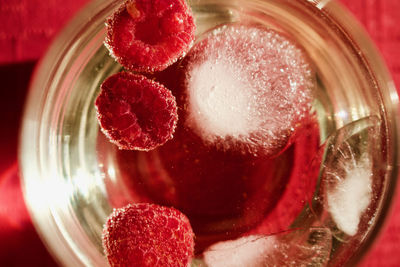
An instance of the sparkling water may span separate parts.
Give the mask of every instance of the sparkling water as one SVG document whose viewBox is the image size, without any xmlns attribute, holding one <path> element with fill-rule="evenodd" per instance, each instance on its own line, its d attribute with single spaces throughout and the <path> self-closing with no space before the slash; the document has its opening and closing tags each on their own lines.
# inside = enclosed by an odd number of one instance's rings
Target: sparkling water
<svg viewBox="0 0 400 267">
<path fill-rule="evenodd" d="M 349 41 L 338 38 L 336 25 L 324 24 L 324 17 L 312 16 L 318 9 L 312 5 L 293 1 L 191 1 L 198 28 L 196 37 L 200 40 L 207 31 L 219 25 L 236 22 L 253 23 L 282 33 L 294 40 L 306 53 L 314 70 L 315 91 L 311 119 L 302 125 L 293 142 L 284 152 L 273 158 L 261 154 L 251 146 L 237 147 L 230 140 L 205 142 L 195 127 L 180 120 L 173 140 L 150 152 L 120 151 L 103 136 L 97 123 L 94 104 L 101 83 L 107 76 L 120 70 L 101 43 L 104 33 L 104 28 L 96 35 L 97 45 L 90 58 L 82 59 L 83 65 L 76 66 L 80 71 L 69 94 L 65 98 L 63 123 L 56 141 L 61 145 L 62 160 L 57 164 L 59 173 L 71 185 L 70 208 L 74 211 L 83 231 L 101 252 L 101 233 L 105 219 L 114 207 L 120 207 L 131 202 L 152 202 L 177 208 L 188 216 L 196 235 L 196 258 L 192 265 L 229 266 L 222 263 L 231 261 L 231 254 L 241 258 L 242 266 L 282 266 L 282 264 L 306 266 L 321 266 L 326 264 L 330 257 L 349 257 L 344 251 L 350 246 L 358 247 L 373 223 L 382 195 L 385 160 L 384 121 L 379 97 L 362 89 L 374 87 L 372 79 Z M 214 80 L 215 86 L 229 85 L 234 91 L 218 90 L 208 93 L 220 95 L 214 102 L 200 102 L 208 97 L 191 91 L 193 104 L 181 107 L 180 113 L 192 117 L 194 107 L 211 113 L 203 116 L 216 119 L 200 129 L 210 137 L 210 128 L 221 137 L 231 136 L 243 138 L 250 130 L 267 130 L 262 126 L 266 121 L 276 119 L 277 114 L 271 117 L 264 116 L 268 110 L 258 96 L 246 93 L 249 81 L 228 79 L 230 69 L 218 64 L 207 63 L 197 70 L 192 82 L 200 86 L 209 82 L 202 73 L 203 68 L 212 68 L 221 80 Z M 247 117 L 258 111 L 260 105 L 263 111 L 254 122 Z M 229 118 L 230 111 L 243 109 L 238 118 Z M 226 124 L 217 124 L 221 118 L 226 119 Z M 224 108 L 222 99 L 231 104 Z M 258 107 L 248 109 L 249 102 Z M 355 205 L 349 204 L 357 199 L 361 200 Z M 201 116 L 192 120 L 205 120 Z M 154 79 L 164 79 L 161 74 Z M 255 76 L 254 83 L 261 82 Z M 255 102 L 255 96 L 262 102 Z M 163 73 L 169 75 L 169 69 Z"/>
</svg>

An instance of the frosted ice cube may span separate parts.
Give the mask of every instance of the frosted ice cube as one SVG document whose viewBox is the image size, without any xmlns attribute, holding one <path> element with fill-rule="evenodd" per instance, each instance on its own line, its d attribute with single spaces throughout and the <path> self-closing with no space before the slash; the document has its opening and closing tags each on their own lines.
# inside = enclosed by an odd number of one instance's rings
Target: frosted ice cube
<svg viewBox="0 0 400 267">
<path fill-rule="evenodd" d="M 274 250 L 275 237 L 271 236 L 251 235 L 230 241 L 226 241 L 218 243 L 209 248 L 204 254 L 204 260 L 208 267 L 229 267 L 264 266 L 264 256 Z"/>
<path fill-rule="evenodd" d="M 206 250 L 203 255 L 204 261 L 208 267 L 254 267 L 277 266 L 325 266 L 329 258 L 332 242 L 330 230 L 326 228 L 309 228 L 289 231 L 275 235 L 266 236 L 260 235 L 253 235 L 244 237 L 234 240 L 217 243 Z"/>
<path fill-rule="evenodd" d="M 348 235 L 352 236 L 357 233 L 360 220 L 362 214 L 366 209 L 371 201 L 372 197 L 372 166 L 370 158 L 365 153 L 355 166 L 350 163 L 346 164 L 344 167 L 346 171 L 345 177 L 338 177 L 335 173 L 331 173 L 333 179 L 338 179 L 336 187 L 330 188 L 327 192 L 327 202 L 328 208 L 339 229 Z"/>
<path fill-rule="evenodd" d="M 235 146 L 249 153 L 272 155 L 278 153 L 290 142 L 290 138 L 296 129 L 301 126 L 301 121 L 308 117 L 313 97 L 314 73 L 303 50 L 287 37 L 275 31 L 258 27 L 241 25 L 226 25 L 211 32 L 201 41 L 194 46 L 187 57 L 187 72 L 186 83 L 187 87 L 189 116 L 187 122 L 208 143 L 213 144 L 217 143 L 224 149 L 230 149 Z"/>
<path fill-rule="evenodd" d="M 380 121 L 375 115 L 359 120 L 344 126 L 327 139 L 323 149 L 325 154 L 320 173 L 321 184 L 320 195 L 315 198 L 314 208 L 325 225 L 331 227 L 332 231 L 336 238 L 340 239 L 347 238 L 343 234 L 348 236 L 353 236 L 358 233 L 361 220 L 374 198 L 373 185 L 374 166 L 379 166 L 382 151 L 380 145 L 379 137 Z"/>
<path fill-rule="evenodd" d="M 248 131 L 253 131 L 257 129 L 258 124 L 247 119 L 253 115 L 251 109 L 248 105 L 252 102 L 251 89 L 248 84 L 240 79 L 241 74 L 236 72 L 235 68 L 226 64 L 220 60 L 216 62 L 207 61 L 202 64 L 195 66 L 191 70 L 195 75 L 192 74 L 191 83 L 196 85 L 196 89 L 191 92 L 191 110 L 196 113 L 191 114 L 213 131 L 216 136 L 224 136 L 228 133 L 235 138 L 240 138 L 241 135 L 246 135 Z"/>
</svg>

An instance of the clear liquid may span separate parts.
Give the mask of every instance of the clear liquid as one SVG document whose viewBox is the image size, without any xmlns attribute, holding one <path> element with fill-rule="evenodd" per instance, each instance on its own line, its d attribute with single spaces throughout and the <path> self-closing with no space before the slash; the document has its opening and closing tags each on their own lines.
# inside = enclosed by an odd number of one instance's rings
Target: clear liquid
<svg viewBox="0 0 400 267">
<path fill-rule="evenodd" d="M 373 179 L 373 202 L 369 205 L 368 214 L 363 215 L 357 240 L 343 234 L 332 221 L 324 201 L 320 169 L 323 149 L 319 146 L 339 128 L 360 119 L 372 116 L 380 117 L 380 106 L 370 101 L 371 96 L 361 95 L 361 88 L 372 85 L 359 77 L 366 77 L 362 67 L 353 68 L 356 60 L 342 45 L 326 42 L 326 38 L 332 38 L 333 29 L 324 29 L 315 22 L 309 21 L 312 11 L 299 8 L 299 4 L 282 1 L 241 1 L 240 5 L 229 1 L 191 1 L 198 29 L 197 38 L 201 38 L 202 34 L 217 25 L 233 22 L 253 22 L 284 32 L 292 37 L 307 51 L 316 69 L 317 77 L 316 98 L 314 102 L 315 122 L 305 125 L 296 142 L 277 158 L 270 159 L 239 153 L 235 151 L 222 152 L 204 145 L 198 137 L 182 124 L 178 125 L 174 139 L 156 150 L 149 152 L 120 151 L 110 144 L 99 130 L 93 103 L 101 83 L 107 76 L 120 70 L 120 66 L 110 58 L 105 48 L 101 44 L 82 70 L 66 103 L 62 132 L 62 150 L 63 160 L 61 170 L 74 187 L 71 204 L 79 221 L 85 232 L 101 252 L 101 235 L 103 223 L 113 207 L 119 207 L 131 202 L 153 202 L 178 208 L 188 216 L 196 234 L 196 252 L 199 258 L 207 247 L 220 241 L 236 239 L 245 234 L 268 236 L 297 227 L 304 229 L 315 227 L 333 236 L 333 241 L 325 235 L 313 243 L 309 240 L 313 232 L 291 232 L 290 237 L 281 238 L 287 249 L 282 250 L 288 257 L 296 257 L 289 243 L 301 239 L 299 244 L 312 250 L 314 245 L 329 244 L 322 247 L 329 252 L 317 254 L 324 258 L 317 265 L 325 264 L 330 254 L 339 254 L 344 248 L 342 241 L 357 245 L 365 234 L 374 215 L 382 188 L 379 176 Z M 379 130 L 373 134 L 381 134 Z"/>
</svg>

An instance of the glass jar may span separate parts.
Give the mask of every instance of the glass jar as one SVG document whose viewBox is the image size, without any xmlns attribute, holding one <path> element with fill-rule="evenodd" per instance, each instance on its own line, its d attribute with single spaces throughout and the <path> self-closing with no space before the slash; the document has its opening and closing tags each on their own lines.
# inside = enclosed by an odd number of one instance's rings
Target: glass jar
<svg viewBox="0 0 400 267">
<path fill-rule="evenodd" d="M 318 118 L 319 130 L 319 150 L 310 166 L 318 172 L 317 179 L 312 182 L 311 197 L 303 197 L 301 210 L 284 230 L 297 229 L 326 229 L 331 237 L 320 242 L 329 242 L 329 249 L 318 264 L 331 266 L 356 263 L 367 251 L 381 228 L 393 195 L 397 176 L 398 139 L 397 98 L 396 90 L 385 66 L 370 40 L 351 15 L 336 1 L 248 0 L 191 0 L 191 4 L 197 23 L 197 36 L 220 24 L 241 21 L 255 23 L 286 32 L 303 47 L 316 67 L 318 88 L 313 107 Z M 34 75 L 24 115 L 21 135 L 20 158 L 24 195 L 35 225 L 44 242 L 59 262 L 66 266 L 108 266 L 102 251 L 101 240 L 102 228 L 106 218 L 113 208 L 134 200 L 125 183 L 121 182 L 119 177 L 123 171 L 115 160 L 116 155 L 115 148 L 105 140 L 97 124 L 94 101 L 99 91 L 99 86 L 105 78 L 121 69 L 109 55 L 103 44 L 105 36 L 105 20 L 122 1 L 95 0 L 76 16 L 58 37 L 42 60 Z M 355 234 L 349 232 L 340 220 L 349 209 L 334 211 L 335 203 L 344 204 L 330 201 L 329 194 L 345 184 L 331 181 L 335 175 L 343 174 L 343 166 L 337 163 L 343 161 L 354 161 L 354 166 L 359 166 L 358 161 L 364 152 L 372 160 L 371 179 L 367 194 L 373 199 L 366 204 Z M 302 144 L 302 149 L 307 151 L 307 144 Z M 349 190 L 358 190 L 353 186 Z"/>
</svg>

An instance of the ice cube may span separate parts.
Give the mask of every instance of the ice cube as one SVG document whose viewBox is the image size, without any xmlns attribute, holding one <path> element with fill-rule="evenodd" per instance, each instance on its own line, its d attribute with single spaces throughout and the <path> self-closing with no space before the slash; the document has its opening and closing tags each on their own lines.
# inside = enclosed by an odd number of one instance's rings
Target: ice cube
<svg viewBox="0 0 400 267">
<path fill-rule="evenodd" d="M 204 254 L 204 260 L 208 267 L 229 267 L 264 266 L 264 257 L 274 249 L 274 244 L 275 240 L 274 236 L 251 235 L 230 241 L 226 241 L 218 243 L 209 248 Z"/>
<path fill-rule="evenodd" d="M 203 259 L 208 267 L 254 267 L 277 266 L 325 266 L 329 258 L 331 249 L 332 241 L 330 230 L 327 228 L 311 228 L 294 230 L 270 236 L 258 235 L 253 235 L 242 237 L 236 240 L 220 242 L 207 249 L 203 254 Z"/>
<path fill-rule="evenodd" d="M 336 187 L 332 188 L 327 191 L 327 202 L 328 208 L 339 229 L 348 235 L 352 236 L 357 233 L 361 215 L 366 209 L 370 203 L 372 198 L 372 166 L 370 158 L 364 154 L 357 164 L 354 166 L 349 163 L 345 166 L 346 170 L 345 177 L 338 177 L 335 173 L 331 173 L 333 179 L 338 179 Z"/>
<path fill-rule="evenodd" d="M 199 65 L 193 66 L 192 73 L 191 83 L 196 89 L 191 92 L 191 108 L 194 113 L 192 115 L 203 122 L 216 136 L 226 136 L 228 133 L 235 138 L 240 138 L 241 135 L 246 135 L 248 131 L 254 131 L 258 127 L 257 122 L 253 122 L 247 119 L 252 116 L 252 111 L 249 105 L 252 101 L 251 89 L 248 84 L 240 79 L 242 73 L 236 73 L 237 70 L 232 66 L 230 66 L 221 60 L 213 62 L 211 60 Z"/>
<path fill-rule="evenodd" d="M 331 228 L 334 236 L 340 240 L 356 235 L 359 231 L 359 227 L 362 217 L 366 213 L 374 198 L 373 185 L 374 165 L 378 166 L 382 160 L 382 151 L 379 139 L 380 119 L 375 116 L 371 116 L 346 125 L 338 130 L 327 139 L 323 148 L 325 154 L 320 173 L 321 181 L 320 195 L 316 196 L 313 208 L 322 222 Z M 373 212 L 367 216 L 373 217 Z"/>
<path fill-rule="evenodd" d="M 256 154 L 273 155 L 278 153 L 290 143 L 292 134 L 301 126 L 301 121 L 308 117 L 313 97 L 314 73 L 305 52 L 286 36 L 273 30 L 253 26 L 232 24 L 220 27 L 210 33 L 192 48 L 186 59 L 187 77 L 186 76 L 188 110 L 189 114 L 187 122 L 208 144 L 218 144 L 224 149 L 238 148 L 245 152 Z"/>
</svg>

